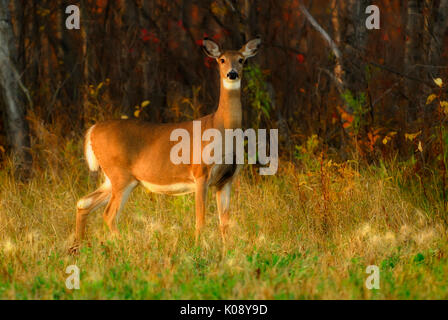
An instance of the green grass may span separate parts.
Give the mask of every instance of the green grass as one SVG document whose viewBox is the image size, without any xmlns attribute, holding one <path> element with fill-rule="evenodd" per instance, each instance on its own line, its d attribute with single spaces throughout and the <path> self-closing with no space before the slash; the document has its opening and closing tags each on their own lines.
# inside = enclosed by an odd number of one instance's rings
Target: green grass
<svg viewBox="0 0 448 320">
<path fill-rule="evenodd" d="M 194 244 L 194 200 L 192 195 L 179 197 L 149 194 L 140 187 L 132 194 L 119 220 L 120 239 L 112 238 L 103 223 L 101 210 L 89 215 L 86 243 L 78 256 L 69 256 L 67 250 L 73 240 L 76 200 L 94 189 L 98 182 L 89 175 L 80 155 L 80 148 L 72 148 L 61 161 L 43 171 L 37 171 L 32 180 L 26 184 L 16 181 L 5 167 L 0 173 L 0 299 L 430 299 L 448 299 L 448 265 L 446 229 L 440 202 L 427 202 L 417 184 L 404 184 L 402 167 L 395 163 L 361 169 L 354 163 L 335 164 L 326 162 L 321 170 L 318 159 L 308 159 L 308 164 L 298 168 L 281 161 L 278 175 L 264 177 L 253 175 L 247 166 L 232 190 L 231 223 L 226 248 L 221 241 L 213 193 L 209 194 L 205 231 L 198 246 Z M 65 287 L 66 267 L 73 264 L 81 269 L 80 290 L 70 290 Z M 377 265 L 380 269 L 380 289 L 368 290 L 365 285 L 367 265 Z"/>
</svg>

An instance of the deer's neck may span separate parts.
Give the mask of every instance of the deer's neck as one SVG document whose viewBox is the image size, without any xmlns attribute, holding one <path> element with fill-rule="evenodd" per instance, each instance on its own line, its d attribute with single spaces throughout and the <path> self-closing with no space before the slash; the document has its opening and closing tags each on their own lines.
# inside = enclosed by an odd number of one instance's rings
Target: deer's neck
<svg viewBox="0 0 448 320">
<path fill-rule="evenodd" d="M 242 124 L 242 117 L 241 94 L 241 81 L 228 83 L 224 83 L 224 80 L 221 80 L 220 95 L 218 109 L 215 114 L 215 119 L 217 126 L 225 129 L 241 128 Z"/>
</svg>

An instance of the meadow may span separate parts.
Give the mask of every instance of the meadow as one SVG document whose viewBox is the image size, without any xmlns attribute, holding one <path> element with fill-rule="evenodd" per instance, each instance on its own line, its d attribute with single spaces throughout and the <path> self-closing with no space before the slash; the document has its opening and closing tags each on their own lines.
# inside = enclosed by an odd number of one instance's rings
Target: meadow
<svg viewBox="0 0 448 320">
<path fill-rule="evenodd" d="M 94 189 L 102 179 L 89 173 L 82 157 L 82 144 L 68 142 L 60 152 L 61 158 L 47 156 L 48 164 L 34 174 L 29 182 L 19 182 L 12 173 L 12 164 L 6 165 L 0 172 L 0 299 L 448 299 L 448 283 L 447 230 L 442 199 L 437 191 L 439 182 L 436 174 L 422 185 L 412 173 L 411 163 L 394 159 L 376 164 L 366 165 L 353 161 L 337 162 L 326 155 L 304 148 L 299 162 L 280 161 L 278 173 L 274 176 L 259 176 L 254 167 L 246 165 L 233 188 L 231 206 L 231 222 L 227 243 L 223 246 L 218 226 L 218 219 L 213 193 L 209 193 L 205 230 L 198 245 L 194 241 L 194 197 L 190 195 L 177 197 L 150 194 L 140 187 L 132 194 L 119 220 L 120 239 L 112 238 L 103 222 L 101 210 L 90 214 L 87 231 L 88 239 L 78 256 L 68 255 L 68 249 L 73 240 L 75 220 L 75 204 L 78 198 Z M 76 264 L 81 269 L 80 290 L 66 289 L 66 266 Z M 365 285 L 367 265 L 377 265 L 380 270 L 380 288 L 369 290 Z"/>
</svg>

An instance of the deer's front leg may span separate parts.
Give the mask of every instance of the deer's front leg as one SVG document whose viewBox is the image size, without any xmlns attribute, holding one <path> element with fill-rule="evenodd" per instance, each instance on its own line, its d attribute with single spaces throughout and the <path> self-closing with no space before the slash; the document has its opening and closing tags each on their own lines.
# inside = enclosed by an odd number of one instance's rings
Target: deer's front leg
<svg viewBox="0 0 448 320">
<path fill-rule="evenodd" d="M 205 177 L 200 177 L 202 178 L 197 179 L 196 184 L 195 199 L 196 221 L 196 228 L 195 239 L 196 243 L 198 243 L 200 232 L 204 225 L 205 221 L 206 198 L 207 192 L 207 188 L 206 181 Z"/>
<path fill-rule="evenodd" d="M 219 190 L 217 190 L 216 195 L 217 206 L 219 215 L 219 219 L 221 232 L 223 242 L 225 243 L 226 235 L 228 227 L 229 221 L 229 213 L 230 203 L 231 189 L 232 183 L 228 182 Z"/>
</svg>

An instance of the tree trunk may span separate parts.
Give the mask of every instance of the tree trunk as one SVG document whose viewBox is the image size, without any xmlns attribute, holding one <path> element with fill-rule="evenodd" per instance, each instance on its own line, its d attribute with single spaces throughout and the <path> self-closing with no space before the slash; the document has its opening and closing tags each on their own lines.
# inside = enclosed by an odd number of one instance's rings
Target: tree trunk
<svg viewBox="0 0 448 320">
<path fill-rule="evenodd" d="M 448 0 L 440 0 L 440 4 L 437 12 L 437 16 L 434 22 L 433 30 L 431 38 L 429 52 L 428 63 L 434 66 L 438 66 L 440 62 L 444 47 L 444 36 L 446 31 L 448 27 Z M 434 78 L 436 77 L 439 70 L 438 68 L 432 68 L 431 72 Z"/>
<path fill-rule="evenodd" d="M 257 9 L 256 3 L 253 3 L 253 2 L 249 0 L 245 0 L 244 2 L 244 6 L 245 28 L 245 38 L 244 42 L 246 42 L 250 40 L 259 34 L 260 32 L 258 24 Z"/>
<path fill-rule="evenodd" d="M 30 152 L 30 142 L 28 125 L 25 120 L 21 90 L 19 83 L 20 79 L 15 64 L 17 61 L 17 51 L 15 45 L 12 25 L 8 6 L 9 0 L 0 0 L 0 84 L 5 107 L 5 124 L 8 140 L 14 155 L 17 167 L 17 173 L 23 178 L 27 177 L 32 164 L 32 160 Z"/>
<path fill-rule="evenodd" d="M 406 34 L 406 40 L 404 64 L 406 74 L 410 76 L 418 76 L 416 73 L 416 64 L 422 62 L 422 32 L 424 25 L 423 12 L 423 2 L 420 0 L 409 0 L 408 3 L 407 17 Z M 417 82 L 407 80 L 405 89 L 408 99 L 408 106 L 407 110 L 408 114 L 408 121 L 412 122 L 416 119 L 419 103 L 417 100 L 417 94 L 421 85 Z"/>
<path fill-rule="evenodd" d="M 352 21 L 353 19 L 354 33 L 354 43 L 356 43 L 359 49 L 364 50 L 366 46 L 367 42 L 367 29 L 365 25 L 365 21 L 367 17 L 365 13 L 366 8 L 367 8 L 371 1 L 367 0 L 351 0 L 350 2 Z"/>
<path fill-rule="evenodd" d="M 341 30 L 339 10 L 338 0 L 332 0 L 332 12 L 331 19 L 333 30 L 334 38 L 335 42 L 339 45 L 341 45 Z M 340 58 L 336 58 L 336 60 L 334 68 L 334 75 L 338 84 L 341 86 L 343 85 L 343 76 L 342 59 Z"/>
<path fill-rule="evenodd" d="M 70 30 L 66 28 L 65 23 L 67 16 L 65 13 L 65 8 L 71 4 L 71 1 L 65 0 L 61 1 L 60 10 L 63 14 L 60 20 L 62 59 L 64 68 L 63 81 L 65 80 L 64 90 L 69 100 L 69 103 L 75 105 L 79 104 L 81 97 L 80 89 L 81 89 L 83 73 L 82 66 L 82 53 L 79 49 L 83 45 L 78 41 L 79 37 L 79 30 Z"/>
<path fill-rule="evenodd" d="M 365 81 L 363 63 L 358 59 L 359 55 L 364 56 L 367 43 L 367 30 L 365 24 L 366 15 L 365 14 L 365 9 L 369 4 L 369 0 L 350 0 L 347 5 L 347 16 L 352 20 L 345 36 L 346 52 L 348 55 L 344 61 L 345 79 L 345 83 L 348 89 L 352 92 L 354 96 L 357 96 L 359 91 L 365 90 Z"/>
<path fill-rule="evenodd" d="M 127 40 L 126 40 L 121 49 L 121 59 L 123 67 L 122 71 L 125 78 L 124 83 L 122 104 L 124 108 L 124 113 L 130 116 L 133 112 L 133 108 L 137 103 L 136 96 L 136 80 L 135 69 L 136 61 L 133 45 L 134 47 L 133 41 L 135 33 L 138 32 L 138 13 L 134 1 L 128 0 L 122 2 L 123 9 L 122 22 L 122 33 Z"/>
<path fill-rule="evenodd" d="M 88 14 L 89 8 L 87 1 L 81 1 L 81 16 L 83 20 L 81 30 L 81 41 L 82 63 L 80 67 L 82 74 L 82 81 L 84 88 L 80 87 L 80 92 L 83 110 L 83 115 L 89 114 L 87 110 L 89 110 L 88 91 L 87 87 L 88 87 L 90 79 L 89 78 L 89 71 L 91 55 L 91 51 L 89 37 L 91 24 L 89 23 L 90 21 Z"/>
</svg>

